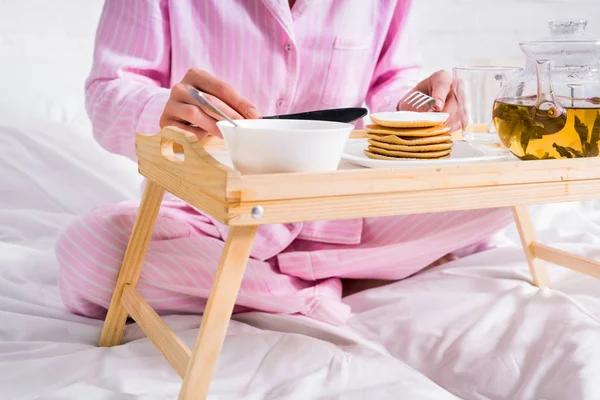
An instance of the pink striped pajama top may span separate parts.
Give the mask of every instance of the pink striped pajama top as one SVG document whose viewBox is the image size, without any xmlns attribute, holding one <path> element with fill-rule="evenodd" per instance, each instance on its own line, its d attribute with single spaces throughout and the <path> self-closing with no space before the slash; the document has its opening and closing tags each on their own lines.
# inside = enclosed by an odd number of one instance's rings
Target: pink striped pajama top
<svg viewBox="0 0 600 400">
<path fill-rule="evenodd" d="M 169 0 L 106 0 L 97 33 L 93 67 L 86 85 L 86 104 L 96 139 L 106 150 L 135 159 L 134 132 L 158 132 L 159 119 L 173 85 L 180 81 L 189 68 L 200 68 L 227 82 L 257 106 L 262 115 L 287 113 L 334 107 L 367 105 L 373 111 L 394 110 L 402 96 L 418 82 L 422 71 L 415 40 L 405 26 L 411 0 L 297 0 L 291 11 L 287 0 Z M 449 252 L 470 252 L 511 219 L 509 211 L 502 209 L 420 215 L 275 225 L 260 227 L 237 302 L 236 312 L 251 309 L 277 313 L 302 314 L 335 324 L 344 323 L 351 310 L 342 302 L 340 278 L 404 279 Z M 227 227 L 169 195 L 163 203 L 137 289 L 159 313 L 202 312 L 227 234 Z M 105 314 L 138 206 L 129 202 L 101 207 L 76 220 L 59 238 L 56 251 L 59 262 L 59 285 L 66 307 L 75 313 L 100 318 Z"/>
</svg>

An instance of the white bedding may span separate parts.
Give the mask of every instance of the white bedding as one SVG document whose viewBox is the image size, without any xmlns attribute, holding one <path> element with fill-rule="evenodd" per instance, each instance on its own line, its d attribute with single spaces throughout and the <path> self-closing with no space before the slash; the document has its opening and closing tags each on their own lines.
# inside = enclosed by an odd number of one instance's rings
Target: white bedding
<svg viewBox="0 0 600 400">
<path fill-rule="evenodd" d="M 354 313 L 348 327 L 335 328 L 303 318 L 251 313 L 237 316 L 230 329 L 211 390 L 211 399 L 600 399 L 600 281 L 557 267 L 550 267 L 555 289 L 539 290 L 533 287 L 513 227 L 497 238 L 502 247 L 461 260 L 398 283 L 349 297 Z M 100 204 L 138 197 L 140 180 L 133 162 L 108 154 L 96 146 L 89 134 L 60 124 L 0 114 L 0 349 L 0 399 L 175 399 L 181 381 L 135 325 L 128 326 L 125 345 L 110 349 L 96 348 L 101 323 L 64 312 L 56 287 L 56 262 L 53 255 L 53 243 L 60 231 L 78 214 Z M 593 202 L 540 208 L 536 217 L 543 241 L 600 259 L 600 203 Z M 191 345 L 196 334 L 199 317 L 173 315 L 166 320 Z"/>
</svg>

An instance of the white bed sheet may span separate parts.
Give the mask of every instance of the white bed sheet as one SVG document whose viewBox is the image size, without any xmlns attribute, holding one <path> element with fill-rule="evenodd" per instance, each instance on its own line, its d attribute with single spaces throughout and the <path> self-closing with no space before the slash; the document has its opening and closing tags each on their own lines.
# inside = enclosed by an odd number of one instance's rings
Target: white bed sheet
<svg viewBox="0 0 600 400">
<path fill-rule="evenodd" d="M 560 268 L 550 268 L 555 289 L 539 290 L 531 286 L 527 266 L 518 247 L 513 227 L 498 237 L 499 248 L 454 262 L 411 279 L 349 297 L 354 313 L 348 326 L 339 329 L 304 318 L 251 313 L 239 316 L 232 322 L 211 390 L 211 399 L 596 399 L 600 398 L 600 281 Z M 12 115 L 0 115 L 0 297 L 0 399 L 175 399 L 181 381 L 135 325 L 128 326 L 125 345 L 109 349 L 95 347 L 102 323 L 65 313 L 56 288 L 56 263 L 53 252 L 54 239 L 73 217 L 97 205 L 138 197 L 140 179 L 132 162 L 106 153 L 95 144 L 89 134 L 60 124 Z M 600 205 L 595 202 L 537 208 L 536 217 L 543 241 L 599 259 Z M 199 317 L 173 315 L 166 320 L 191 345 L 196 334 Z"/>
</svg>

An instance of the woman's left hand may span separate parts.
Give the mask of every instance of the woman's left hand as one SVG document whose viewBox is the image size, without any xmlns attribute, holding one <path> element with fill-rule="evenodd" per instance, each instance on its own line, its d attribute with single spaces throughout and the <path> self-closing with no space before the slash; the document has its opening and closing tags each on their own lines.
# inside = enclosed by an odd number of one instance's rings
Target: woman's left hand
<svg viewBox="0 0 600 400">
<path fill-rule="evenodd" d="M 442 70 L 433 74 L 419 83 L 398 103 L 398 110 L 417 111 L 426 111 L 422 108 L 417 110 L 410 106 L 403 103 L 403 100 L 414 92 L 419 91 L 436 99 L 436 103 L 432 108 L 433 111 L 445 112 L 450 114 L 447 124 L 455 131 L 461 129 L 463 123 L 465 119 L 453 88 L 453 83 L 451 75 L 447 72 Z"/>
</svg>

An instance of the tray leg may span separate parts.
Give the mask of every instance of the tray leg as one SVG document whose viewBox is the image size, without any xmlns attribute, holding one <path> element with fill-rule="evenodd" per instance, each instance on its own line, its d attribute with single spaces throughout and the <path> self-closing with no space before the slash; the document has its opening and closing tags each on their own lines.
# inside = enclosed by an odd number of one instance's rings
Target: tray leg
<svg viewBox="0 0 600 400">
<path fill-rule="evenodd" d="M 534 285 L 538 287 L 550 287 L 550 281 L 548 275 L 545 261 L 536 257 L 533 250 L 533 246 L 537 241 L 537 236 L 527 207 L 523 206 L 512 207 L 513 214 L 520 237 L 523 249 L 528 262 Z"/>
<path fill-rule="evenodd" d="M 120 344 L 128 314 L 121 302 L 123 288 L 127 284 L 134 288 L 136 287 L 153 230 L 164 194 L 164 189 L 156 183 L 149 180 L 146 185 L 142 200 L 136 218 L 113 293 L 101 335 L 99 345 L 105 347 L 114 346 Z"/>
<path fill-rule="evenodd" d="M 198 336 L 193 349 L 191 359 L 186 372 L 179 398 L 185 400 L 194 400 L 206 398 L 212 378 L 225 337 L 236 299 L 253 244 L 257 228 L 255 225 L 246 227 L 234 227 L 230 228 L 229 234 L 211 290 L 202 320 Z"/>
</svg>

